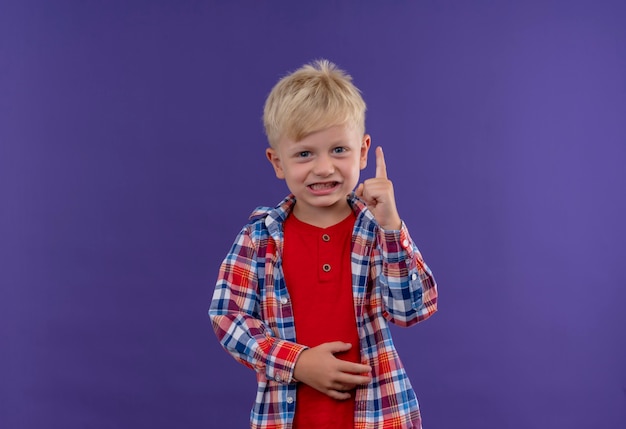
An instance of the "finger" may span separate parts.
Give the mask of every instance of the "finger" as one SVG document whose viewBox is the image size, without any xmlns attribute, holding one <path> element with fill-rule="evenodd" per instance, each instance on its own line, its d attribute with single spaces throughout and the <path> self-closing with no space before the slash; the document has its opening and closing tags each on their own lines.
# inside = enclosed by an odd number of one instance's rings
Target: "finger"
<svg viewBox="0 0 626 429">
<path fill-rule="evenodd" d="M 335 390 L 328 390 L 329 391 L 326 391 L 327 396 L 328 396 L 336 400 L 342 401 L 348 399 L 352 396 L 350 394 L 346 392 L 342 392 Z"/>
<path fill-rule="evenodd" d="M 350 393 L 356 390 L 359 386 L 363 384 L 364 383 L 354 384 L 338 383 L 333 390 L 335 390 L 339 392 L 343 392 Z"/>
<path fill-rule="evenodd" d="M 349 349 L 353 346 L 349 343 L 345 343 L 340 341 L 336 341 L 336 342 L 325 343 L 321 345 L 333 354 L 335 354 L 351 350 Z"/>
<path fill-rule="evenodd" d="M 363 191 L 364 187 L 363 183 L 360 183 L 357 188 L 355 192 L 356 196 L 358 196 L 360 199 L 363 195 Z"/>
<path fill-rule="evenodd" d="M 344 383 L 339 382 L 335 382 L 332 387 L 332 390 L 335 390 L 339 392 L 348 392 L 353 389 L 355 385 Z"/>
<path fill-rule="evenodd" d="M 361 375 L 343 373 L 340 377 L 337 378 L 337 382 L 345 386 L 350 386 L 365 385 L 370 383 L 372 377 Z"/>
<path fill-rule="evenodd" d="M 382 178 L 387 179 L 387 174 L 386 165 L 382 148 L 380 146 L 376 148 L 376 178 Z"/>
<path fill-rule="evenodd" d="M 372 369 L 369 365 L 360 364 L 352 362 L 346 361 L 342 361 L 342 365 L 338 368 L 341 372 L 349 374 L 369 374 Z"/>
</svg>

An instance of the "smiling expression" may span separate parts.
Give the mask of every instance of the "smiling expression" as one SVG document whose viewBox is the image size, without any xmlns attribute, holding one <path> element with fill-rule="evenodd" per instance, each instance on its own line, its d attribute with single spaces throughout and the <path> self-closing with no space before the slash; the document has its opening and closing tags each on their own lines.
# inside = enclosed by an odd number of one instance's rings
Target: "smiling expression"
<svg viewBox="0 0 626 429">
<path fill-rule="evenodd" d="M 280 139 L 274 148 L 268 148 L 266 154 L 274 169 L 277 177 L 285 180 L 289 189 L 295 196 L 297 201 L 294 210 L 294 215 L 304 222 L 320 226 L 329 226 L 342 220 L 351 212 L 345 196 L 353 191 L 359 180 L 360 171 L 367 165 L 367 155 L 371 142 L 370 136 L 361 134 L 354 128 L 347 125 L 337 125 L 313 133 L 298 141 L 284 137 Z"/>
</svg>

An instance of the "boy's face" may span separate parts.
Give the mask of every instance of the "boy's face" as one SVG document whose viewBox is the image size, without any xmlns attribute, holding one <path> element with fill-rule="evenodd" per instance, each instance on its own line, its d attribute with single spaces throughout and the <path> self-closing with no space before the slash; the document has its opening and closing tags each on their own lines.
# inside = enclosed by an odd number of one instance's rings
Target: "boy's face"
<svg viewBox="0 0 626 429">
<path fill-rule="evenodd" d="M 285 180 L 290 191 L 295 195 L 297 202 L 294 208 L 294 213 L 300 220 L 311 223 L 332 219 L 340 221 L 350 212 L 346 197 L 358 184 L 360 172 L 367 165 L 367 155 L 371 142 L 370 136 L 361 134 L 353 127 L 346 125 L 338 125 L 313 133 L 298 142 L 285 137 L 280 139 L 274 148 L 267 148 L 266 154 L 274 169 L 277 177 Z"/>
</svg>

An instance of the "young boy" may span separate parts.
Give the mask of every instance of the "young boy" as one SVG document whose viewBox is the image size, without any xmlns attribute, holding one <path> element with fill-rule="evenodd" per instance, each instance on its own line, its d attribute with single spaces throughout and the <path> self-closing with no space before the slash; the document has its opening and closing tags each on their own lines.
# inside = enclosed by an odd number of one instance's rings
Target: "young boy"
<svg viewBox="0 0 626 429">
<path fill-rule="evenodd" d="M 417 399 L 392 342 L 388 322 L 408 327 L 429 317 L 437 309 L 437 289 L 434 279 L 397 212 L 392 184 L 388 179 L 382 148 L 376 148 L 376 175 L 358 185 L 360 172 L 366 165 L 371 139 L 364 131 L 366 104 L 348 75 L 326 60 L 320 60 L 281 79 L 272 90 L 265 104 L 264 123 L 269 143 L 266 154 L 278 178 L 285 180 L 291 194 L 275 208 L 261 207 L 252 213 L 250 222 L 244 226 L 222 264 L 209 312 L 213 327 L 223 347 L 240 362 L 257 372 L 258 389 L 251 415 L 251 428 L 366 428 L 371 429 L 422 428 Z"/>
</svg>

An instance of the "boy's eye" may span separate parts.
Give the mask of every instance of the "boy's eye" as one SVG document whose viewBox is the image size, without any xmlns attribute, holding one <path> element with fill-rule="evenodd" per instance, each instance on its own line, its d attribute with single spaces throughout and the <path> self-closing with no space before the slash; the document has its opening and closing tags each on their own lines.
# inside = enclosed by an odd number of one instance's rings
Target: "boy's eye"
<svg viewBox="0 0 626 429">
<path fill-rule="evenodd" d="M 346 148 L 344 147 L 337 147 L 333 149 L 333 153 L 342 153 L 346 151 Z"/>
<path fill-rule="evenodd" d="M 297 154 L 297 156 L 301 158 L 305 158 L 310 156 L 310 152 L 308 151 L 302 151 Z"/>
</svg>

